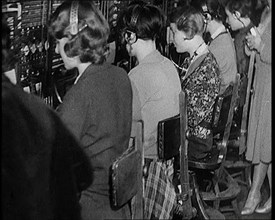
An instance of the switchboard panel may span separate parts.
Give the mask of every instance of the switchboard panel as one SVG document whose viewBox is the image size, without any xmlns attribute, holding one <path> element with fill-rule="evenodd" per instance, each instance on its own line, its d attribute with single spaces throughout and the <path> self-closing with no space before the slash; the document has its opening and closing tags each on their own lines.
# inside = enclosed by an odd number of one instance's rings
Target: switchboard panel
<svg viewBox="0 0 275 220">
<path fill-rule="evenodd" d="M 76 70 L 70 71 L 65 70 L 61 56 L 54 52 L 55 43 L 50 37 L 47 30 L 47 23 L 50 16 L 64 0 L 6 0 L 2 2 L 2 13 L 5 17 L 11 30 L 10 36 L 11 42 L 11 50 L 13 53 L 15 64 L 15 76 L 17 84 L 21 86 L 25 91 L 33 93 L 44 99 L 46 103 L 55 108 L 62 100 L 62 98 L 78 74 Z M 93 0 L 94 4 L 100 9 L 110 24 L 111 33 L 109 38 L 110 48 L 112 48 L 112 43 L 116 41 L 116 27 L 118 15 L 132 0 L 124 0 L 120 1 L 114 0 Z M 166 15 L 168 14 L 171 8 L 176 6 L 179 0 L 146 0 L 149 2 L 160 7 Z M 116 53 L 120 53 L 116 48 L 115 53 L 110 59 L 113 64 L 117 65 L 122 58 Z M 119 59 L 114 60 L 115 56 Z"/>
</svg>

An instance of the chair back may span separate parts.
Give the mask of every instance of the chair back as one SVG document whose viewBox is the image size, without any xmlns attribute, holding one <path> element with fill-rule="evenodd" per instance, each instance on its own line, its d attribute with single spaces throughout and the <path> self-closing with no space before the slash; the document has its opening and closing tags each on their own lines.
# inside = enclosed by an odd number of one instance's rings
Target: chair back
<svg viewBox="0 0 275 220">
<path fill-rule="evenodd" d="M 186 135 L 187 129 L 187 110 L 186 95 L 184 91 L 181 91 L 179 95 L 180 119 L 180 183 L 182 191 L 181 193 L 183 198 L 182 205 L 184 211 L 183 215 L 183 219 L 190 219 L 195 216 L 193 211 L 191 201 L 190 182 L 189 182 L 188 161 L 188 148 L 187 133 Z"/>
<path fill-rule="evenodd" d="M 180 116 L 178 113 L 178 115 L 159 121 L 158 126 L 157 144 L 158 148 L 158 158 L 163 161 L 166 161 L 179 154 L 180 144 L 181 144 L 180 133 Z"/>
<path fill-rule="evenodd" d="M 218 169 L 225 158 L 227 151 L 227 146 L 230 133 L 234 110 L 237 97 L 240 77 L 237 73 L 235 83 L 229 87 L 229 90 L 226 90 L 226 92 L 217 96 L 214 106 L 213 111 L 212 126 L 214 139 L 213 137 L 213 146 L 211 151 L 207 157 L 202 161 L 189 160 L 188 163 L 191 168 L 214 170 Z"/>
<path fill-rule="evenodd" d="M 222 97 L 223 100 L 222 105 L 218 102 L 220 102 L 221 97 L 218 97 L 217 100 L 218 105 L 216 106 L 215 105 L 214 116 L 217 111 L 217 107 L 220 108 L 221 105 L 222 106 L 220 110 L 220 112 L 222 112 L 226 114 L 226 122 L 224 128 L 225 129 L 221 131 L 221 137 L 223 137 L 216 142 L 219 152 L 218 163 L 224 162 L 227 151 L 227 147 L 232 123 L 234 111 L 235 105 L 236 107 L 236 102 L 238 95 L 238 89 L 240 81 L 240 74 L 237 74 L 236 77 L 235 84 L 234 82 L 232 92 L 231 94 L 224 97 Z M 228 98 L 230 100 L 229 105 L 224 104 Z M 219 122 L 223 121 L 220 117 Z"/>
<path fill-rule="evenodd" d="M 181 91 L 179 95 L 179 104 L 180 114 L 163 120 L 158 122 L 158 156 L 161 161 L 166 161 L 174 157 L 179 157 L 180 166 L 179 167 L 179 176 L 175 177 L 177 172 L 178 171 L 174 170 L 174 179 L 179 177 L 179 182 L 173 184 L 179 185 L 181 189 L 177 196 L 181 201 L 181 206 L 177 205 L 174 212 L 181 215 L 182 219 L 191 219 L 195 214 L 193 206 L 192 208 L 191 196 L 191 192 L 189 184 L 188 158 L 187 152 L 187 147 L 188 145 L 186 137 L 187 125 L 187 116 L 186 95 L 184 91 Z"/>
<path fill-rule="evenodd" d="M 143 177 L 144 157 L 144 151 L 143 147 L 144 137 L 144 124 L 142 120 L 137 120 L 139 121 L 133 121 L 132 128 L 132 133 L 134 137 L 135 143 L 135 149 L 140 153 L 141 157 L 141 161 L 139 165 L 138 166 L 139 168 L 137 178 L 137 183 L 138 189 L 137 193 L 134 197 L 131 202 L 132 212 L 132 219 L 143 219 L 144 213 L 144 205 L 143 201 L 144 189 Z"/>
</svg>

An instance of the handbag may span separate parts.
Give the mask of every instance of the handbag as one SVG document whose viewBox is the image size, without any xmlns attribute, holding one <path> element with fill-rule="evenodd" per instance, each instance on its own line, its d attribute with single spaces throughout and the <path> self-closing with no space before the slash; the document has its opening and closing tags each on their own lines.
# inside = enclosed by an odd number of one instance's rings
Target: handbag
<svg viewBox="0 0 275 220">
<path fill-rule="evenodd" d="M 127 203 L 136 193 L 137 195 L 138 187 L 138 179 L 139 171 L 141 171 L 141 153 L 135 149 L 134 145 L 129 148 L 117 159 L 113 163 L 111 167 L 111 174 L 112 188 L 111 192 L 112 202 L 113 206 L 120 207 Z"/>
<path fill-rule="evenodd" d="M 158 155 L 159 159 L 163 159 L 167 160 L 178 154 L 180 145 L 180 115 L 177 115 L 172 117 L 159 121 L 158 126 L 158 134 L 157 138 L 158 148 Z"/>
</svg>

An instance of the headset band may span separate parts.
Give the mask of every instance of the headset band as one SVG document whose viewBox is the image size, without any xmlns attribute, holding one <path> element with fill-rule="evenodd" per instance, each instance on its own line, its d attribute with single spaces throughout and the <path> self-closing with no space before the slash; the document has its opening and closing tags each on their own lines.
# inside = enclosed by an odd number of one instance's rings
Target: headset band
<svg viewBox="0 0 275 220">
<path fill-rule="evenodd" d="M 76 35 L 78 32 L 78 5 L 79 7 L 78 1 L 73 1 L 71 5 L 70 16 L 70 25 L 71 29 L 70 31 L 72 35 Z"/>
</svg>

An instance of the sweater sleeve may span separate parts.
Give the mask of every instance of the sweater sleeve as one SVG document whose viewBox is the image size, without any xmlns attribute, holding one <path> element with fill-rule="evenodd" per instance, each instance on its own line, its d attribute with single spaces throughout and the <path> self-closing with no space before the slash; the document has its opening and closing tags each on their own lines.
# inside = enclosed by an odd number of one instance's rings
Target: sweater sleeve
<svg viewBox="0 0 275 220">
<path fill-rule="evenodd" d="M 262 36 L 262 42 L 260 46 L 260 52 L 259 50 L 260 58 L 264 63 L 271 64 L 271 46 L 272 48 L 271 41 L 271 23 L 268 23 L 270 24 L 266 27 L 265 31 Z"/>
</svg>

